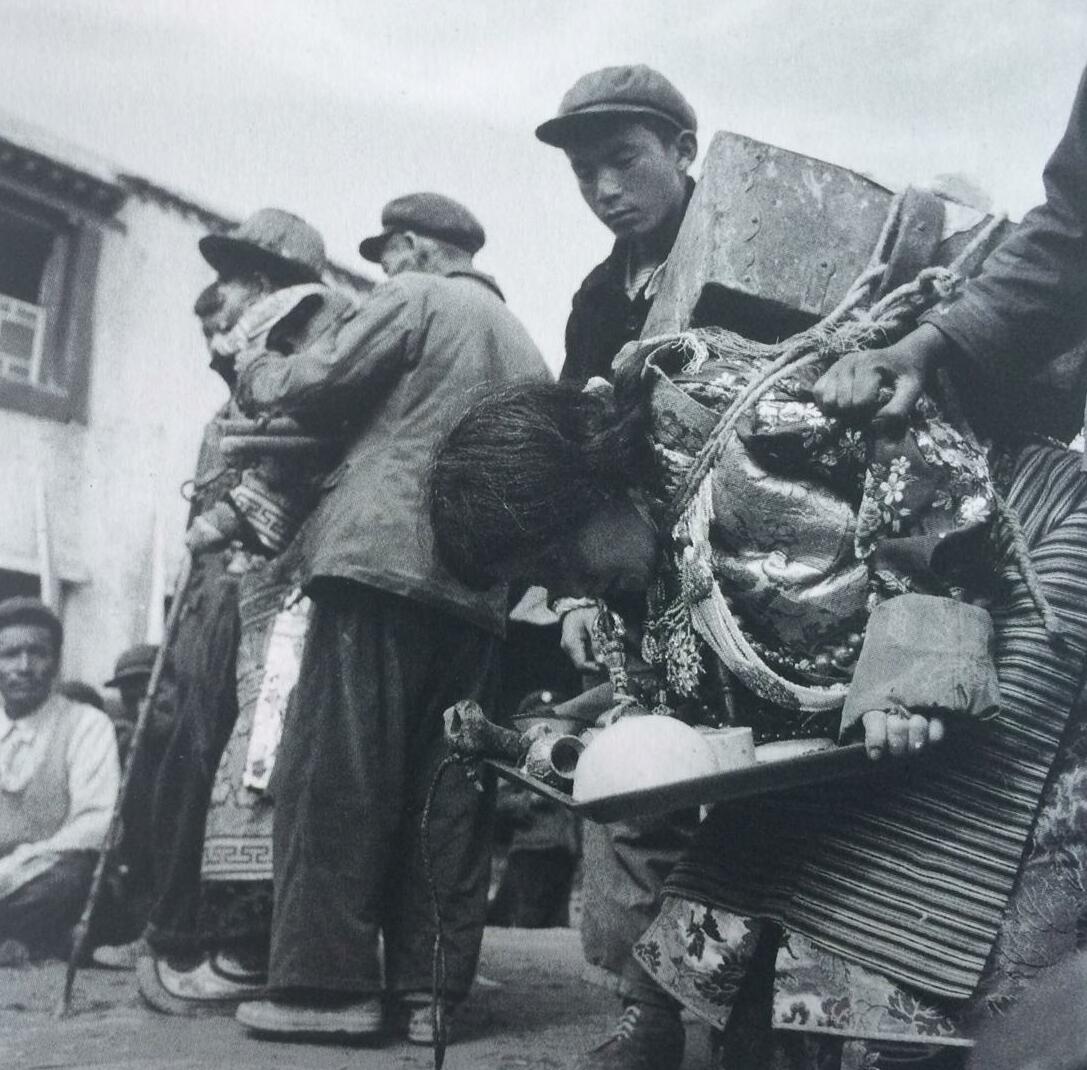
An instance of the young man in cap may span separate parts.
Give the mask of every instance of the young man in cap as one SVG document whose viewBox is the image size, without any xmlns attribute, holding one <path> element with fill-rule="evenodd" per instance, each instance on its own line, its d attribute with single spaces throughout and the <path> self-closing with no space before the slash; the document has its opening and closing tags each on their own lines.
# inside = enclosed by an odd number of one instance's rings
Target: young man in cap
<svg viewBox="0 0 1087 1070">
<path fill-rule="evenodd" d="M 5 962 L 67 954 L 71 929 L 80 918 L 117 796 L 120 776 L 115 738 L 110 718 L 95 708 L 70 701 L 55 691 L 63 637 L 61 622 L 49 608 L 36 599 L 18 597 L 0 603 L 0 944 Z"/>
<path fill-rule="evenodd" d="M 678 233 L 694 184 L 687 174 L 697 154 L 697 119 L 691 105 L 665 77 L 647 66 L 610 67 L 583 76 L 564 96 L 556 116 L 536 128 L 537 138 L 566 152 L 583 198 L 596 216 L 617 239 L 610 255 L 587 276 L 575 296 L 566 331 L 566 358 L 560 378 L 582 383 L 593 375 L 610 378 L 611 361 L 623 345 L 639 336 L 654 297 L 661 270 Z"/>
<path fill-rule="evenodd" d="M 170 656 L 177 693 L 177 717 L 157 776 L 151 838 L 155 851 L 155 896 L 145 937 L 148 951 L 137 963 L 138 982 L 144 999 L 159 1011 L 184 1015 L 238 1002 L 263 989 L 271 912 L 270 880 L 201 882 L 205 830 L 214 779 L 238 716 L 237 658 L 243 623 L 239 616 L 239 583 L 251 566 L 266 557 L 259 544 L 236 533 L 215 541 L 200 522 L 206 513 L 228 502 L 241 478 L 219 449 L 220 419 L 238 412 L 231 399 L 206 427 L 194 478 L 188 544 L 195 553 L 187 603 Z M 323 238 L 309 223 L 286 211 L 270 208 L 258 211 L 229 232 L 204 236 L 198 248 L 218 276 L 198 297 L 194 308 L 211 355 L 211 367 L 234 390 L 237 358 L 247 346 L 263 344 L 243 328 L 256 309 L 275 305 L 277 296 L 303 288 L 310 303 L 298 328 L 301 337 L 317 336 L 353 302 L 320 284 L 326 263 Z M 274 325 L 274 317 L 258 317 L 265 335 Z"/>
<path fill-rule="evenodd" d="M 556 116 L 537 127 L 537 138 L 566 152 L 583 198 L 594 214 L 617 238 L 609 256 L 590 272 L 575 295 L 566 330 L 566 358 L 560 378 L 579 384 L 594 376 L 611 379 L 611 362 L 622 346 L 640 335 L 695 186 L 688 172 L 697 154 L 697 120 L 693 108 L 667 78 L 645 65 L 609 67 L 582 76 L 562 99 Z M 625 1009 L 614 1036 L 577 1062 L 581 1070 L 677 1070 L 682 1060 L 685 1039 L 678 1004 L 657 987 L 632 958 L 631 946 L 656 915 L 661 883 L 689 840 L 694 821 L 671 816 L 648 825 L 585 826 L 583 840 L 585 882 L 581 936 L 588 961 L 618 975 Z M 597 670 L 592 651 L 592 625 L 599 607 L 588 599 L 561 599 L 553 606 L 562 619 L 562 644 L 576 667 L 588 673 Z M 612 605 L 635 630 L 642 607 Z"/>
<path fill-rule="evenodd" d="M 313 609 L 294 700 L 301 715 L 286 722 L 275 774 L 275 907 L 268 999 L 241 1004 L 237 1019 L 253 1031 L 269 1035 L 366 1036 L 384 1029 L 385 995 L 402 1006 L 410 1041 L 432 1043 L 430 996 L 434 929 L 419 825 L 428 788 L 445 751 L 442 711 L 467 696 L 487 704 L 496 684 L 496 654 L 506 612 L 505 592 L 479 596 L 454 581 L 437 566 L 426 521 L 425 479 L 434 445 L 475 390 L 549 375 L 536 346 L 506 306 L 495 281 L 472 267 L 472 257 L 484 243 L 483 230 L 467 208 L 430 192 L 398 198 L 383 209 L 382 233 L 361 243 L 362 256 L 382 263 L 391 275 L 336 335 L 287 359 L 264 353 L 241 368 L 238 397 L 248 413 L 283 411 L 305 425 L 330 408 L 354 417 L 346 457 L 306 527 L 304 578 Z M 490 860 L 493 788 L 481 795 L 456 766 L 443 775 L 429 817 L 433 873 L 445 920 L 447 996 L 453 1004 L 467 994 L 474 975 L 484 924 Z"/>
</svg>

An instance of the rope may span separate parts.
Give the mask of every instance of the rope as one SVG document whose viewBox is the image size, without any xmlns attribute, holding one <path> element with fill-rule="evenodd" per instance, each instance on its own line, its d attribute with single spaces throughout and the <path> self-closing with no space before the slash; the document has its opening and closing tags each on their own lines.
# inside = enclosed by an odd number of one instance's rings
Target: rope
<svg viewBox="0 0 1087 1070">
<path fill-rule="evenodd" d="M 1000 227 L 1006 222 L 1008 217 L 1004 211 L 994 215 L 986 225 L 952 262 L 949 268 L 960 275 L 964 267 L 976 252 L 990 241 Z"/>
<path fill-rule="evenodd" d="M 690 369 L 700 367 L 710 356 L 712 338 L 738 355 L 777 356 L 746 383 L 718 421 L 672 501 L 673 522 L 684 522 L 692 542 L 706 542 L 713 508 L 708 480 L 740 421 L 776 383 L 814 365 L 829 362 L 847 352 L 869 348 L 876 339 L 910 327 L 923 309 L 954 294 L 969 263 L 992 239 L 1007 217 L 994 215 L 948 267 L 934 266 L 921 270 L 913 280 L 894 289 L 868 309 L 860 307 L 871 298 L 871 289 L 885 274 L 893 237 L 901 219 L 903 196 L 895 197 L 867 266 L 855 280 L 838 306 L 818 324 L 776 346 L 754 343 L 722 329 L 683 332 L 673 337 L 648 340 L 648 361 L 659 348 L 684 349 L 690 354 Z M 806 710 L 826 709 L 842 704 L 843 687 L 802 687 L 776 673 L 747 642 L 716 582 L 708 575 L 696 584 L 706 587 L 705 596 L 691 606 L 693 623 L 730 670 L 762 697 Z M 1065 632 L 1042 587 L 1016 511 L 998 497 L 997 522 L 1008 531 L 1012 562 L 1021 574 L 1050 639 L 1060 646 Z"/>
<path fill-rule="evenodd" d="M 446 977 L 446 962 L 444 940 L 444 926 L 436 878 L 434 873 L 430 827 L 432 810 L 437 790 L 445 771 L 462 760 L 456 755 L 447 755 L 438 766 L 428 788 L 421 820 L 421 845 L 426 883 L 431 903 L 435 927 L 435 935 L 432 965 L 432 990 L 431 1017 L 434 1042 L 434 1070 L 442 1070 L 447 1044 L 447 1027 L 445 1011 Z"/>
<path fill-rule="evenodd" d="M 702 483 L 719 460 L 735 427 L 757 401 L 779 381 L 807 367 L 853 349 L 864 348 L 877 337 L 894 331 L 916 317 L 917 307 L 944 296 L 956 285 L 957 277 L 947 267 L 924 268 L 914 280 L 889 293 L 867 314 L 851 323 L 840 323 L 843 318 L 853 312 L 864 295 L 864 286 L 852 288 L 845 301 L 824 320 L 786 342 L 784 351 L 747 383 L 724 413 L 703 447 L 673 502 L 673 516 L 679 517 L 695 497 Z M 659 346 L 691 346 L 692 332 L 685 332 L 670 339 L 653 339 Z M 740 349 L 752 349 L 751 344 L 722 329 L 718 335 Z M 762 352 L 774 347 L 758 346 Z"/>
<path fill-rule="evenodd" d="M 1041 618 L 1048 636 L 1055 645 L 1064 648 L 1067 642 L 1067 632 L 1059 617 L 1046 596 L 1030 553 L 1030 549 L 1017 512 L 1001 495 L 996 494 L 998 520 L 1005 529 L 1011 543 L 1011 557 L 1027 588 L 1033 603 Z"/>
</svg>

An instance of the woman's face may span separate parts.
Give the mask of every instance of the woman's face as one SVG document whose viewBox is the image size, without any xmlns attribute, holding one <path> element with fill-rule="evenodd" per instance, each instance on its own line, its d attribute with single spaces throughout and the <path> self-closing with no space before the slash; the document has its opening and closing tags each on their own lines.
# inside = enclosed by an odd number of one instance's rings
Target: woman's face
<svg viewBox="0 0 1087 1070">
<path fill-rule="evenodd" d="M 551 597 L 607 597 L 616 593 L 646 591 L 651 580 L 657 556 L 657 536 L 655 530 L 628 498 L 603 503 L 584 525 L 549 553 L 513 563 L 511 577 L 546 587 Z"/>
</svg>

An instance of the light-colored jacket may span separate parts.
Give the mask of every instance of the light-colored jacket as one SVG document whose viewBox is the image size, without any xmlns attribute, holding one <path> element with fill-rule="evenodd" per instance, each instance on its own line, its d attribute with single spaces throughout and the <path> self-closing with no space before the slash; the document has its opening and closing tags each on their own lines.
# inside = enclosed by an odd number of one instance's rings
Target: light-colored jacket
<svg viewBox="0 0 1087 1070">
<path fill-rule="evenodd" d="M 340 329 L 289 357 L 265 352 L 240 366 L 238 401 L 248 413 L 284 412 L 316 432 L 346 426 L 348 445 L 343 463 L 326 480 L 324 496 L 302 530 L 305 581 L 328 577 L 348 579 L 435 606 L 501 634 L 506 610 L 504 591 L 482 595 L 469 590 L 441 569 L 435 558 L 425 499 L 426 479 L 431 456 L 442 435 L 478 393 L 516 381 L 544 379 L 550 375 L 532 339 L 506 306 L 494 281 L 476 271 L 455 271 L 445 276 L 408 272 L 377 288 L 357 312 L 344 319 Z"/>
</svg>

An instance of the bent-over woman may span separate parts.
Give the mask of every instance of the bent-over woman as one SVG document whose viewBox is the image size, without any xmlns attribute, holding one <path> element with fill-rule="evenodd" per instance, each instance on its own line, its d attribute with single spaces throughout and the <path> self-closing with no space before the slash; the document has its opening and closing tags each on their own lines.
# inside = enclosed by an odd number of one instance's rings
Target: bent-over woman
<svg viewBox="0 0 1087 1070">
<path fill-rule="evenodd" d="M 510 388 L 476 403 L 447 437 L 432 466 L 431 518 L 440 555 L 456 577 L 479 586 L 513 578 L 605 602 L 617 592 L 644 591 L 648 610 L 641 651 L 653 672 L 634 683 L 642 710 L 702 723 L 751 725 L 758 741 L 830 734 L 864 741 L 875 763 L 867 776 L 718 806 L 667 883 L 659 916 L 637 946 L 639 962 L 665 989 L 723 1033 L 724 1065 L 734 1068 L 877 1066 L 923 1043 L 950 1066 L 961 1061 L 976 1019 L 1005 1007 L 1024 982 L 1074 948 L 1078 882 L 1087 876 L 1087 855 L 1075 833 L 1083 727 L 1074 714 L 1087 644 L 1087 491 L 1076 454 L 1037 443 L 986 455 L 946 393 L 922 399 L 901 434 L 890 437 L 825 418 L 811 401 L 810 386 L 836 354 L 858 346 L 848 329 L 807 336 L 811 359 L 779 360 L 782 351 L 709 329 L 631 347 L 618 361 L 615 394 L 545 384 Z"/>
</svg>

